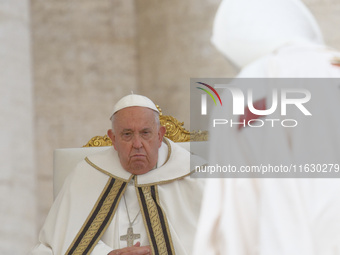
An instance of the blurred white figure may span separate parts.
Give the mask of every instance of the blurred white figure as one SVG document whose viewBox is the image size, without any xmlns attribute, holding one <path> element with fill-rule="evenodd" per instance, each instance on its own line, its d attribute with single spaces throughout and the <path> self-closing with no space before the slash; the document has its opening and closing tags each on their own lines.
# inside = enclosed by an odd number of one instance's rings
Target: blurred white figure
<svg viewBox="0 0 340 255">
<path fill-rule="evenodd" d="M 268 0 L 253 1 L 247 0 L 223 0 L 217 12 L 215 18 L 213 29 L 212 42 L 217 49 L 239 68 L 243 68 L 257 60 L 269 54 L 274 54 L 279 49 L 287 45 L 298 44 L 312 44 L 323 45 L 323 40 L 321 32 L 313 16 L 299 0 L 276 0 L 272 1 Z"/>
<path fill-rule="evenodd" d="M 263 255 L 284 254 L 312 255 L 316 254 L 329 255 L 340 254 L 340 179 L 209 179 L 206 187 L 200 220 L 193 255 L 224 254 L 228 255 L 259 254 Z M 240 69 L 239 78 L 340 78 L 340 67 L 331 63 L 336 58 L 340 58 L 340 54 L 324 45 L 321 32 L 313 16 L 299 0 L 223 0 L 217 12 L 214 24 L 212 41 L 218 50 Z M 340 123 L 338 119 L 340 107 L 340 89 L 334 86 L 330 87 L 319 87 L 318 95 L 326 101 L 321 105 L 312 105 L 313 109 L 320 107 L 324 113 L 317 126 L 307 126 L 300 122 L 298 128 L 268 136 L 265 129 L 257 130 L 245 128 L 239 131 L 220 134 L 211 130 L 210 136 L 213 145 L 220 144 L 231 144 L 222 150 L 211 149 L 210 161 L 222 165 L 228 165 L 230 157 L 242 157 L 245 164 L 251 165 L 260 162 L 266 156 L 278 156 L 270 145 L 274 142 L 279 144 L 281 150 L 291 162 L 311 158 L 323 158 L 327 152 L 326 158 L 335 164 L 340 162 Z M 263 90 L 263 98 L 267 98 L 267 91 Z M 239 146 L 239 150 L 230 146 Z M 222 110 L 227 112 L 226 105 Z"/>
</svg>

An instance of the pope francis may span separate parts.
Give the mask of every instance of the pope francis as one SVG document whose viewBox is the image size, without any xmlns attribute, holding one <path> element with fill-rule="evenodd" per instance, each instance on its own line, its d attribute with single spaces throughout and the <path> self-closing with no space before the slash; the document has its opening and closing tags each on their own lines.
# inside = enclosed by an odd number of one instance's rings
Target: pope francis
<svg viewBox="0 0 340 255">
<path fill-rule="evenodd" d="M 132 94 L 122 98 L 114 107 L 111 119 L 113 128 L 107 131 L 114 147 L 101 153 L 89 156 L 82 161 L 68 177 L 63 186 L 51 209 L 39 236 L 39 243 L 31 254 L 96 254 L 100 255 L 133 254 L 191 254 L 194 235 L 198 217 L 203 186 L 190 176 L 190 153 L 178 145 L 164 138 L 165 128 L 159 124 L 159 113 L 153 102 L 147 97 Z"/>
</svg>

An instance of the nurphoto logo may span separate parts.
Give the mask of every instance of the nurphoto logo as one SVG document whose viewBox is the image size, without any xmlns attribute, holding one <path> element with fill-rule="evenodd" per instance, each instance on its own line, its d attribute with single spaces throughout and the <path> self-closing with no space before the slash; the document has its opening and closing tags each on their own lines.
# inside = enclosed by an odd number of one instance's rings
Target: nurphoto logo
<svg viewBox="0 0 340 255">
<path fill-rule="evenodd" d="M 284 127 L 294 127 L 298 125 L 298 121 L 295 119 L 272 119 L 267 116 L 279 111 L 281 117 L 287 116 L 287 106 L 295 107 L 295 111 L 297 109 L 305 116 L 312 116 L 311 112 L 306 108 L 305 104 L 311 100 L 311 94 L 309 90 L 302 88 L 283 88 L 279 89 L 273 88 L 270 91 L 269 96 L 260 100 L 254 100 L 254 88 L 245 90 L 225 84 L 215 84 L 214 87 L 202 82 L 196 82 L 207 87 L 216 95 L 220 102 L 221 107 L 222 105 L 222 99 L 215 89 L 223 89 L 222 97 L 228 93 L 232 98 L 232 102 L 228 103 L 232 108 L 232 116 L 239 116 L 238 122 L 232 119 L 218 118 L 214 118 L 212 123 L 213 127 L 220 125 L 228 125 L 233 126 L 237 124 L 239 128 L 246 127 L 251 127 L 258 128 L 263 126 L 268 123 L 273 128 L 278 121 Z M 204 88 L 196 87 L 206 92 L 206 94 L 201 94 L 201 115 L 207 115 L 207 93 L 212 98 L 216 106 L 217 104 L 214 95 L 208 90 Z M 224 102 L 228 104 L 227 99 L 223 98 Z M 271 102 L 271 105 L 267 107 L 267 102 Z"/>
</svg>

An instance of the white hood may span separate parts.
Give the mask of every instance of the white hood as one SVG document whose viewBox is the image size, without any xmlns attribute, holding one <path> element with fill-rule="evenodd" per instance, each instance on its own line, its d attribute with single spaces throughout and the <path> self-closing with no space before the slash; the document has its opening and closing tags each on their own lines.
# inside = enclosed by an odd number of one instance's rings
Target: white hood
<svg viewBox="0 0 340 255">
<path fill-rule="evenodd" d="M 283 45 L 288 43 L 305 42 L 323 44 L 323 40 L 321 32 L 317 23 L 310 11 L 298 0 L 223 0 L 216 14 L 213 29 L 212 42 L 219 51 L 238 67 L 241 68 L 260 57 L 268 54 Z"/>
</svg>

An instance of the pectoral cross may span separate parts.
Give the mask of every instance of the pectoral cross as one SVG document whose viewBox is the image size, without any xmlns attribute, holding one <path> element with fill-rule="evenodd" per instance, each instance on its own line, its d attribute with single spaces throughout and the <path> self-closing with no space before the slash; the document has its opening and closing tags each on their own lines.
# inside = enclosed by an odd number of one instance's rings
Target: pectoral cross
<svg viewBox="0 0 340 255">
<path fill-rule="evenodd" d="M 133 246 L 134 239 L 135 240 L 139 238 L 140 238 L 140 234 L 135 234 L 133 233 L 133 229 L 130 225 L 127 230 L 127 234 L 122 236 L 120 236 L 120 240 L 123 241 L 127 241 L 127 247 L 129 247 Z"/>
</svg>

